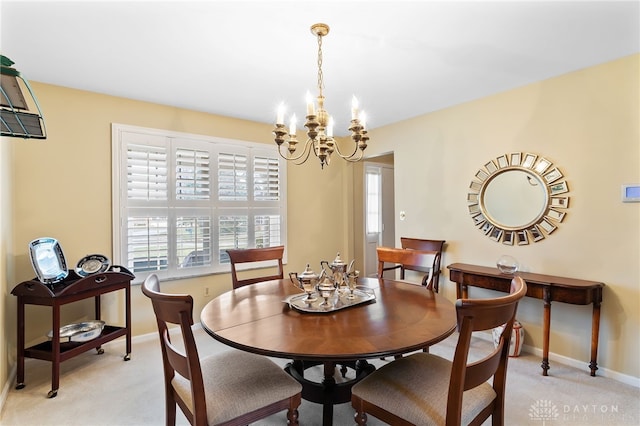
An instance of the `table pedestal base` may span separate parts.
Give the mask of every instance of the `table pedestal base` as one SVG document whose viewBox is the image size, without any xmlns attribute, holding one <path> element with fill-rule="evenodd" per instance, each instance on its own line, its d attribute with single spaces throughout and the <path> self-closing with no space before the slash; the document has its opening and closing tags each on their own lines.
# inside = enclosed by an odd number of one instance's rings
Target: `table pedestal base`
<svg viewBox="0 0 640 426">
<path fill-rule="evenodd" d="M 333 405 L 349 402 L 351 399 L 351 387 L 376 369 L 374 365 L 370 364 L 365 360 L 351 361 L 337 361 L 315 362 L 295 360 L 285 366 L 285 371 L 303 385 L 302 396 L 306 401 L 323 404 L 323 426 L 332 425 L 333 415 Z M 323 378 L 321 382 L 312 381 L 304 377 L 304 370 L 317 365 L 323 365 Z M 340 370 L 343 377 L 345 377 L 347 369 L 351 369 L 355 371 L 355 378 L 343 382 L 337 383 L 334 377 L 337 365 L 341 366 Z"/>
</svg>

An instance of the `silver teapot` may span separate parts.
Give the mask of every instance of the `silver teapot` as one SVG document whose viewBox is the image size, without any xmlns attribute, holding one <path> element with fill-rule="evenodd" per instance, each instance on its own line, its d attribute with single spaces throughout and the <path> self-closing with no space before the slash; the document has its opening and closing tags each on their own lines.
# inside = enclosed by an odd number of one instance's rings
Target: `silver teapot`
<svg viewBox="0 0 640 426">
<path fill-rule="evenodd" d="M 289 273 L 290 279 L 296 286 L 305 291 L 308 295 L 307 299 L 309 302 L 312 298 L 312 293 L 316 291 L 320 276 L 311 269 L 310 264 L 307 264 L 305 269 L 302 273 L 292 272 Z"/>
<path fill-rule="evenodd" d="M 305 285 L 317 285 L 319 279 L 319 275 L 314 272 L 311 268 L 309 262 L 305 269 L 302 273 L 292 272 L 289 273 L 290 279 L 298 288 L 304 289 Z"/>
<path fill-rule="evenodd" d="M 355 259 L 348 264 L 343 261 L 340 256 L 340 253 L 338 252 L 336 257 L 330 265 L 328 261 L 321 261 L 321 268 L 326 272 L 325 266 L 329 268 L 331 272 L 329 275 L 334 283 L 335 286 L 338 287 L 346 285 L 345 279 L 352 269 L 355 261 Z"/>
</svg>

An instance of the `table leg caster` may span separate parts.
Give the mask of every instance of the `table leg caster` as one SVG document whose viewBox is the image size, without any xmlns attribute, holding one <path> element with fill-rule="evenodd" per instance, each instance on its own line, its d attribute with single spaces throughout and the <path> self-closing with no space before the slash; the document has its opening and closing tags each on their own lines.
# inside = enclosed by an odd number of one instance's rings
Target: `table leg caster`
<svg viewBox="0 0 640 426">
<path fill-rule="evenodd" d="M 23 383 L 18 383 L 17 385 L 16 383 L 15 389 L 19 390 L 24 388 L 26 385 Z"/>
<path fill-rule="evenodd" d="M 57 390 L 52 390 L 48 392 L 47 397 L 49 398 L 53 398 L 57 396 L 57 394 L 58 390 L 56 389 Z"/>
<path fill-rule="evenodd" d="M 100 346 L 96 348 L 97 354 L 100 355 L 104 354 L 104 349 Z"/>
<path fill-rule="evenodd" d="M 126 354 L 123 359 L 125 360 L 123 361 L 129 361 L 131 359 L 131 355 L 130 354 Z"/>
</svg>

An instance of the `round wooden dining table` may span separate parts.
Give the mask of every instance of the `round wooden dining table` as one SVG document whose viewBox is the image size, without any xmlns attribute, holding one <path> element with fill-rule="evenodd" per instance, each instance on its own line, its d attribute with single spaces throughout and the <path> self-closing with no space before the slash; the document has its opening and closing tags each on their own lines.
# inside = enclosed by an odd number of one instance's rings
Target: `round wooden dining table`
<svg viewBox="0 0 640 426">
<path fill-rule="evenodd" d="M 352 385 L 375 369 L 366 359 L 380 358 L 419 350 L 439 342 L 453 333 L 456 327 L 456 311 L 453 303 L 444 297 L 419 285 L 386 279 L 358 278 L 358 287 L 376 296 L 371 300 L 343 309 L 325 312 L 306 312 L 287 302 L 290 297 L 303 292 L 288 279 L 267 281 L 242 287 L 226 292 L 206 304 L 201 313 L 201 326 L 215 339 L 237 349 L 267 356 L 294 360 L 284 369 L 303 384 L 303 399 L 323 404 L 323 424 L 332 424 L 333 405 L 350 401 Z M 304 370 L 315 365 L 322 365 L 324 377 L 321 384 L 304 378 Z M 344 375 L 347 368 L 355 369 L 355 379 L 337 383 L 334 376 L 338 365 Z"/>
</svg>

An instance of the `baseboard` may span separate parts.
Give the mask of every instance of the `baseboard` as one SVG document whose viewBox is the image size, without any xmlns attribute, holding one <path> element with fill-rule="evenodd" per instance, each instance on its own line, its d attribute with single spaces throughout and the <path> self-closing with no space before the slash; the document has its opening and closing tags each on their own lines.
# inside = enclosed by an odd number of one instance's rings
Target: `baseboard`
<svg viewBox="0 0 640 426">
<path fill-rule="evenodd" d="M 638 388 L 640 388 L 640 378 L 624 374 L 616 371 L 601 367 L 598 367 L 597 371 L 597 375 L 604 377 L 610 378 L 619 382 Z M 549 352 L 549 361 L 557 362 L 557 363 L 576 368 L 590 373 L 588 363 L 583 360 L 578 360 L 551 352 Z M 543 353 L 542 349 L 528 345 L 522 345 L 522 352 L 523 352 L 538 356 L 542 360 Z M 475 336 L 484 340 L 493 341 L 491 333 L 479 332 L 475 334 Z"/>
<path fill-rule="evenodd" d="M 4 408 L 8 395 L 11 386 L 15 381 L 17 373 L 17 365 L 13 365 L 9 373 L 8 378 L 2 389 L 2 393 L 0 395 L 0 414 Z"/>
</svg>

